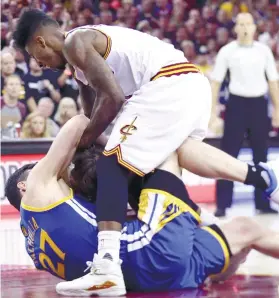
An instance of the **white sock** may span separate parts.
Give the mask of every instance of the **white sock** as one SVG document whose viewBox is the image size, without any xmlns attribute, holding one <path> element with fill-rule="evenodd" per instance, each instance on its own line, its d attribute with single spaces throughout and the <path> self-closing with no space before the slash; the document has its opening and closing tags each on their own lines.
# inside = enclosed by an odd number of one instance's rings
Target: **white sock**
<svg viewBox="0 0 279 298">
<path fill-rule="evenodd" d="M 111 256 L 113 261 L 119 261 L 120 256 L 120 242 L 121 232 L 117 231 L 102 231 L 98 233 L 98 254 L 102 259 L 107 253 Z M 108 258 L 109 260 L 109 255 Z"/>
</svg>

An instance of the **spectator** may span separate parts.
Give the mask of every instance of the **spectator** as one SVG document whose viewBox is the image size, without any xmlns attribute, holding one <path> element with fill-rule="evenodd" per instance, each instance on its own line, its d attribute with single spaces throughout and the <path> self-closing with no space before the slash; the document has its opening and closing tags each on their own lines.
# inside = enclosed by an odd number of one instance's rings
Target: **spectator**
<svg viewBox="0 0 279 298">
<path fill-rule="evenodd" d="M 189 39 L 190 40 L 194 41 L 195 39 L 195 33 L 196 25 L 194 20 L 188 20 L 185 24 L 186 28 L 188 33 Z"/>
<path fill-rule="evenodd" d="M 76 27 L 78 27 L 88 25 L 87 21 L 83 13 L 79 13 L 77 17 Z"/>
<path fill-rule="evenodd" d="M 209 5 L 205 5 L 202 9 L 202 17 L 205 24 L 210 23 L 214 23 L 216 22 L 216 18 L 215 18 L 213 9 Z"/>
<path fill-rule="evenodd" d="M 217 46 L 218 50 L 222 47 L 228 43 L 229 43 L 230 39 L 229 41 L 229 33 L 228 29 L 224 28 L 218 28 L 216 32 L 216 36 Z"/>
<path fill-rule="evenodd" d="M 3 89 L 5 79 L 9 76 L 13 74 L 18 74 L 16 75 L 22 76 L 23 72 L 20 70 L 16 68 L 16 64 L 15 59 L 12 53 L 8 50 L 3 50 L 1 53 L 1 96 L 3 93 Z"/>
<path fill-rule="evenodd" d="M 77 106 L 75 102 L 72 98 L 67 97 L 63 97 L 65 98 L 62 98 L 58 106 L 58 108 L 56 113 L 54 119 L 61 127 L 70 119 L 76 115 L 78 114 Z"/>
<path fill-rule="evenodd" d="M 154 29 L 153 31 L 152 29 L 151 35 L 160 39 L 168 43 L 172 43 L 171 42 L 169 39 L 165 38 L 164 37 L 163 31 L 160 29 Z"/>
<path fill-rule="evenodd" d="M 58 78 L 58 80 L 57 81 L 60 88 L 61 97 L 70 97 L 77 101 L 78 96 L 79 92 L 78 85 L 71 72 L 68 66 L 66 66 L 66 68 Z"/>
<path fill-rule="evenodd" d="M 179 26 L 183 24 L 186 19 L 186 9 L 187 5 L 185 1 L 181 0 L 174 0 L 173 3 L 172 20 L 173 21 Z"/>
<path fill-rule="evenodd" d="M 38 112 L 34 112 L 30 114 L 29 114 L 23 124 L 21 135 L 21 138 L 25 139 L 36 138 L 45 138 L 50 137 L 50 136 L 47 130 L 47 122 L 46 118 L 39 113 Z"/>
<path fill-rule="evenodd" d="M 202 46 L 201 45 L 199 54 L 196 60 L 197 65 L 199 68 L 203 73 L 203 74 L 209 78 L 211 70 L 212 70 L 212 66 L 213 65 L 209 64 L 209 59 L 208 54 L 209 54 L 208 50 L 206 46 Z"/>
<path fill-rule="evenodd" d="M 8 23 L 2 22 L 1 23 L 1 49 L 5 47 L 6 46 L 8 46 L 8 44 L 6 40 L 7 35 L 9 32 L 9 28 Z"/>
<path fill-rule="evenodd" d="M 196 38 L 195 43 L 197 53 L 198 52 L 200 52 L 200 48 L 203 46 L 206 46 L 207 42 L 207 33 L 206 28 L 203 27 L 199 29 L 196 34 Z"/>
<path fill-rule="evenodd" d="M 127 16 L 130 12 L 131 8 L 133 4 L 133 1 L 131 0 L 122 0 L 122 6 L 125 12 L 126 15 L 127 13 Z"/>
<path fill-rule="evenodd" d="M 136 24 L 138 22 L 139 14 L 138 8 L 136 7 L 132 7 L 130 11 L 130 17 L 135 20 Z"/>
<path fill-rule="evenodd" d="M 248 7 L 245 3 L 244 1 L 238 0 L 231 0 L 229 1 L 225 1 L 222 5 L 221 3 L 220 10 L 221 10 L 227 13 L 227 14 L 230 20 L 231 19 L 235 18 L 238 13 L 243 12 L 249 12 Z"/>
<path fill-rule="evenodd" d="M 155 10 L 155 16 L 169 16 L 171 12 L 172 7 L 168 0 L 155 0 L 156 5 Z"/>
<path fill-rule="evenodd" d="M 152 29 L 148 21 L 147 20 L 144 20 L 140 21 L 137 25 L 136 29 L 139 31 L 148 33 L 152 31 Z"/>
<path fill-rule="evenodd" d="M 188 36 L 186 28 L 184 26 L 180 26 L 176 32 L 176 37 L 174 45 L 176 48 L 180 48 L 180 46 L 181 42 L 188 39 Z"/>
<path fill-rule="evenodd" d="M 58 91 L 59 88 L 57 82 L 57 74 L 49 71 L 48 70 L 44 71 L 42 69 L 37 63 L 34 58 L 31 58 L 29 63 L 30 71 L 23 79 L 24 79 L 26 90 L 26 100 L 27 106 L 29 111 L 32 112 L 36 110 L 37 104 L 40 98 L 45 97 L 51 97 L 54 101 L 58 103 L 61 97 L 60 93 Z"/>
<path fill-rule="evenodd" d="M 108 25 L 112 25 L 113 19 L 112 12 L 108 10 L 106 11 L 102 11 L 100 14 L 100 19 L 102 24 Z"/>
<path fill-rule="evenodd" d="M 195 26 L 200 26 L 201 24 L 202 19 L 201 18 L 199 10 L 195 9 L 191 9 L 193 10 L 190 10 L 189 15 L 189 20 L 194 22 L 197 25 Z"/>
<path fill-rule="evenodd" d="M 26 109 L 23 103 L 21 103 L 19 99 L 21 92 L 21 80 L 19 76 L 13 74 L 5 79 L 4 91 L 5 91 L 3 96 L 1 99 L 1 127 L 3 136 L 9 134 L 8 129 L 9 123 L 16 124 L 22 121 L 26 114 Z"/>
<path fill-rule="evenodd" d="M 205 27 L 206 29 L 206 34 L 207 38 L 212 38 L 214 39 L 216 35 L 216 31 L 218 26 L 217 25 L 216 23 L 212 23 L 208 22 L 210 23 L 206 23 Z"/>
<path fill-rule="evenodd" d="M 234 24 L 230 18 L 229 19 L 228 14 L 227 12 L 223 10 L 219 10 L 217 13 L 217 23 L 218 27 L 224 27 L 230 30 L 233 28 Z"/>
<path fill-rule="evenodd" d="M 60 129 L 60 128 L 53 119 L 50 118 L 54 111 L 54 104 L 51 98 L 47 97 L 44 97 L 39 100 L 37 108 L 37 112 L 38 112 L 47 119 L 47 126 L 50 137 L 55 137 L 58 133 Z"/>
<path fill-rule="evenodd" d="M 18 69 L 21 73 L 22 71 L 22 76 L 26 75 L 27 74 L 29 69 L 28 68 L 27 62 L 26 62 L 28 59 L 21 50 L 18 50 L 18 48 L 15 52 L 16 69 Z"/>
<path fill-rule="evenodd" d="M 151 0 L 142 0 L 141 6 L 141 10 L 139 14 L 139 20 L 146 20 L 144 19 L 150 20 L 153 16 L 154 18 L 154 2 Z"/>
<path fill-rule="evenodd" d="M 217 54 L 217 44 L 215 39 L 212 38 L 208 40 L 207 44 L 207 48 L 209 53 L 209 57 L 208 57 L 211 65 L 212 64 L 215 62 L 215 58 Z"/>
<path fill-rule="evenodd" d="M 182 51 L 183 51 L 185 56 L 191 63 L 195 63 L 196 56 L 196 52 L 195 47 L 193 42 L 189 40 L 184 40 L 186 41 L 182 41 L 181 46 Z"/>
<path fill-rule="evenodd" d="M 116 25 L 121 24 L 125 24 L 126 16 L 124 9 L 121 6 L 119 9 L 118 7 L 116 21 L 113 23 Z"/>
</svg>

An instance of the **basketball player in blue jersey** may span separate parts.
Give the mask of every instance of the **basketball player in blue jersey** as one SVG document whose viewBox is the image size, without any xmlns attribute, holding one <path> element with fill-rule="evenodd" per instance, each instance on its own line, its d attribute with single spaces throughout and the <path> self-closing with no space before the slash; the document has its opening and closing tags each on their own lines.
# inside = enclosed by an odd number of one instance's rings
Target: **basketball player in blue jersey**
<svg viewBox="0 0 279 298">
<path fill-rule="evenodd" d="M 279 234 L 264 228 L 249 218 L 240 217 L 223 224 L 200 227 L 200 218 L 197 207 L 189 198 L 183 183 L 179 178 L 180 170 L 176 154 L 172 154 L 154 173 L 146 175 L 138 206 L 138 219 L 125 223 L 121 233 L 120 256 L 123 261 L 122 266 L 126 287 L 135 291 L 166 291 L 187 288 L 195 288 L 202 284 L 208 277 L 215 280 L 224 280 L 237 269 L 238 264 L 252 248 L 279 259 Z M 95 205 L 78 195 L 74 194 L 65 181 L 68 176 L 66 170 L 72 158 L 78 142 L 89 120 L 80 114 L 67 122 L 58 135 L 46 156 L 35 165 L 25 166 L 17 171 L 9 180 L 6 187 L 6 193 L 9 200 L 21 212 L 21 229 L 26 239 L 26 248 L 36 267 L 66 280 L 71 280 L 82 276 L 86 267 L 86 261 L 97 252 L 98 232 L 95 211 Z M 101 153 L 93 147 L 75 158 L 75 168 L 72 177 L 74 182 L 83 194 L 96 195 L 96 176 L 93 170 Z M 95 285 L 80 291 L 80 279 L 71 283 L 71 292 L 69 292 L 67 282 L 58 283 L 56 290 L 60 294 L 75 296 L 89 296 L 93 294 L 101 296 L 109 296 L 118 295 L 117 278 L 110 271 L 110 278 L 105 282 L 101 279 Z M 94 265 L 91 261 L 87 264 L 93 271 L 100 270 L 99 264 L 106 262 L 109 268 L 109 260 L 102 260 L 96 255 Z M 94 202 L 94 196 L 89 199 Z"/>
<path fill-rule="evenodd" d="M 67 33 L 61 31 L 58 23 L 39 10 L 32 10 L 22 13 L 13 36 L 15 45 L 27 51 L 43 67 L 63 69 L 68 62 L 78 82 L 84 107 L 91 101 L 90 122 L 81 139 L 80 146 L 87 146 L 97 139 L 115 117 L 123 105 L 123 110 L 117 120 L 104 152 L 98 161 L 96 168 L 98 181 L 97 202 L 97 217 L 99 232 L 98 256 L 100 270 L 92 271 L 80 281 L 82 286 L 89 288 L 101 280 L 105 283 L 112 274 L 117 277 L 118 295 L 125 294 L 125 288 L 119 259 L 121 230 L 125 219 L 128 196 L 128 178 L 131 172 L 143 176 L 159 166 L 168 156 L 179 148 L 183 154 L 179 154 L 179 162 L 182 167 L 190 167 L 196 173 L 206 176 L 214 174 L 218 177 L 223 176 L 228 179 L 240 181 L 266 189 L 268 195 L 279 195 L 277 182 L 269 177 L 270 170 L 262 165 L 248 166 L 217 151 L 211 150 L 210 157 L 203 160 L 204 153 L 196 160 L 189 159 L 187 152 L 188 140 L 196 148 L 201 148 L 199 144 L 206 134 L 211 107 L 211 89 L 208 81 L 193 64 L 189 63 L 182 52 L 152 36 L 130 29 L 111 26 L 90 26 L 78 28 Z M 109 267 L 105 259 L 110 260 Z"/>
</svg>

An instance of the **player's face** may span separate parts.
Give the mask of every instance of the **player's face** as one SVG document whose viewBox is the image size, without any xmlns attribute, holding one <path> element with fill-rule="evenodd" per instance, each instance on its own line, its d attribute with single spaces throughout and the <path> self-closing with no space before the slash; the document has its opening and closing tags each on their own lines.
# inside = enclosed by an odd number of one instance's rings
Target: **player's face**
<svg viewBox="0 0 279 298">
<path fill-rule="evenodd" d="M 56 51 L 53 48 L 53 46 L 51 46 L 47 43 L 43 37 L 39 36 L 34 41 L 30 42 L 26 48 L 27 52 L 34 58 L 40 67 L 49 68 L 56 70 L 61 69 L 62 71 L 65 67 L 65 59 L 64 61 L 62 52 Z"/>
</svg>

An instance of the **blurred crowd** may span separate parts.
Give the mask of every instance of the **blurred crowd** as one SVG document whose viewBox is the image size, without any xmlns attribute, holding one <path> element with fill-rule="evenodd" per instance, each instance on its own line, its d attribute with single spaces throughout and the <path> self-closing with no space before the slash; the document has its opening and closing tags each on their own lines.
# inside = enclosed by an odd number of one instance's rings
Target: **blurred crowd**
<svg viewBox="0 0 279 298">
<path fill-rule="evenodd" d="M 268 0 L 233 0 L 229 1 L 211 0 L 104 0 L 97 1 L 89 0 L 1 0 L 1 7 L 1 138 L 32 138 L 55 137 L 60 129 L 71 117 L 82 112 L 77 85 L 69 69 L 57 72 L 40 68 L 34 59 L 30 58 L 24 53 L 10 47 L 11 37 L 19 16 L 26 8 L 31 7 L 41 9 L 60 23 L 62 30 L 67 31 L 79 26 L 88 25 L 106 24 L 132 28 L 152 35 L 172 44 L 183 51 L 187 59 L 198 66 L 209 79 L 214 63 L 215 57 L 220 48 L 235 38 L 233 28 L 236 15 L 240 12 L 252 12 L 257 26 L 256 39 L 268 45 L 272 50 L 279 69 L 279 12 L 274 8 L 270 7 Z M 221 104 L 226 100 L 226 82 L 225 80 L 220 96 Z"/>
</svg>

